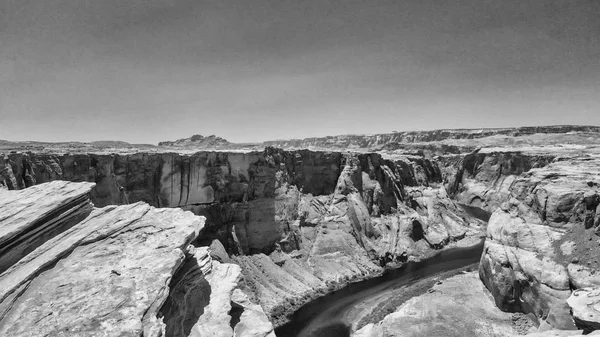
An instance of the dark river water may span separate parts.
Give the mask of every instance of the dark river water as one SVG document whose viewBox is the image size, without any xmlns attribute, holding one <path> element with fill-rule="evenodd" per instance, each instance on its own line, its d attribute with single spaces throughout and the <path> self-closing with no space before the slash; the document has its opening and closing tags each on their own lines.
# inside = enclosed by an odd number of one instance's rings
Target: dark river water
<svg viewBox="0 0 600 337">
<path fill-rule="evenodd" d="M 379 277 L 351 284 L 337 291 L 324 296 L 309 303 L 299 309 L 293 316 L 291 322 L 275 330 L 277 337 L 306 337 L 310 336 L 345 337 L 350 335 L 351 324 L 356 317 L 355 313 L 361 306 L 370 301 L 376 301 L 377 297 L 382 298 L 395 291 L 402 291 L 402 288 L 424 279 L 433 278 L 442 273 L 458 269 L 479 262 L 483 247 L 483 240 L 478 244 L 470 247 L 460 248 L 452 248 L 445 250 L 430 258 L 419 262 L 410 262 L 397 269 L 388 271 Z"/>
</svg>

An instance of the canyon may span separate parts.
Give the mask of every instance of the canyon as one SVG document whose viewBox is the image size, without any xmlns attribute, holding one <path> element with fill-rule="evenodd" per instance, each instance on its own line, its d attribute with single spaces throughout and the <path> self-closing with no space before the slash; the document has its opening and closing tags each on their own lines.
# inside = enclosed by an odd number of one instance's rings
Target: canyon
<svg viewBox="0 0 600 337">
<path fill-rule="evenodd" d="M 0 332 L 12 336 L 46 335 L 163 336 L 272 336 L 304 306 L 347 285 L 379 277 L 406 264 L 430 259 L 449 249 L 471 246 L 486 238 L 477 272 L 451 276 L 429 292 L 397 302 L 389 314 L 351 327 L 350 333 L 360 336 L 416 336 L 425 331 L 416 327 L 412 334 L 400 328 L 408 323 L 417 326 L 415 311 L 424 322 L 452 309 L 434 303 L 460 302 L 461 297 L 486 309 L 486 319 L 502 320 L 500 332 L 481 336 L 506 336 L 523 332 L 575 334 L 597 330 L 600 277 L 596 275 L 600 245 L 600 127 L 563 126 L 504 129 L 423 131 L 367 136 L 343 136 L 237 145 L 217 137 L 193 137 L 155 146 L 114 143 L 78 144 L 1 143 L 0 168 Z M 502 311 L 521 314 L 532 323 L 528 331 L 516 331 Z M 475 293 L 455 284 L 481 285 Z M 452 292 L 457 294 L 432 300 L 439 293 Z M 428 310 L 417 306 L 424 301 L 432 303 Z M 76 314 L 86 307 L 86 316 Z"/>
</svg>

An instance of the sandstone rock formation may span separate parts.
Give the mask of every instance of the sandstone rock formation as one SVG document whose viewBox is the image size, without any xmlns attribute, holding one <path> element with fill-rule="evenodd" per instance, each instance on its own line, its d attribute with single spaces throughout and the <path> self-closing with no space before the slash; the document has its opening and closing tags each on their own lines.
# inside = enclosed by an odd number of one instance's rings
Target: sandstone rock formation
<svg viewBox="0 0 600 337">
<path fill-rule="evenodd" d="M 0 190 L 0 208 L 2 212 L 0 216 L 0 273 L 5 271 L 22 258 L 53 237 L 61 233 L 80 222 L 89 215 L 93 207 L 89 199 L 90 191 L 94 187 L 94 183 L 86 183 L 74 184 L 62 181 L 55 181 L 42 186 L 34 186 L 28 189 L 17 191 L 6 191 Z"/>
<path fill-rule="evenodd" d="M 204 219 L 179 209 L 158 209 L 141 202 L 120 206 L 112 206 L 91 210 L 89 196 L 93 184 L 56 181 L 17 191 L 0 191 L 0 236 L 3 252 L 0 261 L 5 268 L 0 275 L 0 336 L 156 336 L 175 335 L 174 321 L 186 327 L 191 325 L 194 332 L 184 336 L 233 336 L 235 325 L 229 312 L 240 273 L 239 266 L 211 261 L 208 248 L 195 248 L 190 245 L 197 237 L 204 226 Z M 234 298 L 248 308 L 246 315 L 253 316 L 261 324 L 246 321 L 237 336 L 268 336 L 273 329 L 263 312 L 239 294 Z M 191 271 L 194 277 L 186 279 L 197 286 L 179 298 L 181 275 L 189 276 Z M 171 309 L 175 306 L 187 308 L 187 315 L 177 316 L 180 312 Z"/>
<path fill-rule="evenodd" d="M 449 192 L 455 200 L 461 203 L 481 208 L 487 211 L 492 212 L 510 198 L 510 187 L 517 177 L 533 168 L 544 167 L 554 160 L 557 154 L 549 153 L 531 153 L 499 151 L 495 152 L 488 149 L 476 151 L 461 158 L 460 162 L 455 164 L 457 170 L 450 175 L 446 185 Z"/>
<path fill-rule="evenodd" d="M 437 160 L 446 176 L 445 185 L 453 199 L 468 206 L 480 207 L 493 213 L 489 221 L 485 246 L 480 265 L 480 277 L 493 296 L 495 303 L 500 309 L 511 312 L 524 312 L 535 318 L 540 325 L 540 336 L 564 336 L 581 335 L 582 331 L 548 330 L 553 328 L 570 329 L 579 328 L 586 332 L 598 329 L 597 302 L 596 292 L 600 289 L 600 277 L 596 274 L 600 265 L 597 260 L 600 241 L 599 217 L 600 193 L 598 186 L 600 179 L 600 152 L 592 147 L 565 146 L 561 147 L 527 148 L 520 152 L 509 149 L 483 149 L 462 157 L 450 156 Z M 384 321 L 361 330 L 361 336 L 378 336 L 386 333 L 400 335 L 405 335 L 393 330 L 402 326 L 419 326 L 402 321 L 411 318 L 401 307 Z M 444 334 L 452 330 L 445 325 Z"/>
<path fill-rule="evenodd" d="M 21 188 L 37 183 L 59 179 L 96 182 L 97 186 L 91 192 L 91 200 L 98 206 L 144 201 L 158 207 L 178 207 L 207 217 L 208 221 L 197 243 L 208 246 L 217 240 L 216 251 L 221 247 L 229 254 L 220 253 L 222 262 L 228 262 L 228 254 L 239 256 L 233 259 L 242 266 L 243 279 L 241 285 L 253 301 L 260 303 L 276 324 L 286 321 L 288 314 L 310 299 L 355 280 L 378 275 L 384 265 L 394 265 L 410 259 L 417 259 L 467 235 L 476 235 L 482 229 L 480 221 L 472 218 L 450 200 L 441 184 L 443 175 L 435 162 L 421 157 L 401 157 L 386 159 L 377 154 L 349 154 L 306 151 L 290 151 L 268 148 L 263 151 L 246 153 L 200 152 L 190 155 L 169 153 L 116 155 L 92 154 L 63 155 L 18 153 L 7 156 L 13 174 L 8 178 Z"/>
<path fill-rule="evenodd" d="M 598 237 L 594 233 L 598 227 L 597 215 L 600 191 L 596 184 L 600 179 L 600 156 L 593 154 L 558 158 L 544 168 L 535 168 L 515 179 L 508 189 L 510 199 L 494 212 L 489 222 L 485 247 L 480 266 L 480 276 L 496 299 L 496 303 L 501 309 L 531 313 L 552 326 L 560 328 L 574 328 L 570 315 L 567 301 L 573 289 L 581 287 L 598 286 L 598 277 L 593 274 L 600 266 L 597 259 L 598 247 Z"/>
</svg>

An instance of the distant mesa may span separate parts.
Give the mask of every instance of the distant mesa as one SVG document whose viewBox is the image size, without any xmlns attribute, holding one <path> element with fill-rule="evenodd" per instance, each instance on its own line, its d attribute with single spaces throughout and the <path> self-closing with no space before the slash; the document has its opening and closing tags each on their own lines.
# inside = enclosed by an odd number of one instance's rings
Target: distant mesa
<svg viewBox="0 0 600 337">
<path fill-rule="evenodd" d="M 186 138 L 179 139 L 175 141 L 167 141 L 159 142 L 157 146 L 166 147 L 216 147 L 230 145 L 231 143 L 225 139 L 214 135 L 206 136 L 207 137 L 197 134 L 190 137 Z"/>
</svg>

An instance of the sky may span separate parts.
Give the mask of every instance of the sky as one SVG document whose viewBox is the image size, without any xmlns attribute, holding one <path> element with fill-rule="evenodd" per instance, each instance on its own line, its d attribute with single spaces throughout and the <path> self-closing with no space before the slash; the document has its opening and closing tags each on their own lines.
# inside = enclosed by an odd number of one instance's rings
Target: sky
<svg viewBox="0 0 600 337">
<path fill-rule="evenodd" d="M 572 124 L 600 125 L 600 0 L 370 0 L 0 0 L 0 140 L 68 141 L 119 140 L 135 143 L 154 143 L 197 135 L 218 135 L 235 143 L 344 134 L 367 134 L 414 130 Z"/>
</svg>

